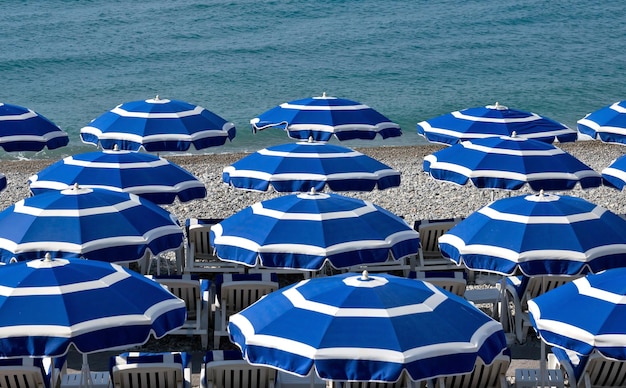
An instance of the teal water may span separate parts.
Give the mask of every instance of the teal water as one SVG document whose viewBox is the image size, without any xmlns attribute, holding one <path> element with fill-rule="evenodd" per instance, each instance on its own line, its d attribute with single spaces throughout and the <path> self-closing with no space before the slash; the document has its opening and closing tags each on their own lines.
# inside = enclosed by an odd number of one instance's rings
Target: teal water
<svg viewBox="0 0 626 388">
<path fill-rule="evenodd" d="M 51 0 L 41 1 L 2 2 L 0 44 L 0 101 L 29 107 L 51 119 L 70 134 L 71 145 L 57 151 L 9 157 L 52 157 L 95 150 L 94 146 L 81 144 L 78 131 L 89 121 L 122 102 L 161 96 L 201 105 L 235 123 L 239 133 L 230 145 L 201 152 L 253 151 L 271 145 L 290 141 L 282 131 L 266 131 L 253 135 L 248 120 L 282 102 L 323 94 L 353 99 L 371 106 L 401 125 L 404 135 L 396 139 L 344 142 L 349 147 L 426 143 L 414 130 L 417 122 L 454 110 L 500 102 L 511 107 L 546 115 L 575 129 L 577 120 L 595 109 L 626 98 L 626 24 L 622 21 L 626 6 L 620 1 L 593 2 L 580 0 L 564 1 L 425 1 L 413 0 L 379 1 L 372 0 L 268 1 L 235 0 L 126 2 L 96 0 L 76 2 Z"/>
</svg>

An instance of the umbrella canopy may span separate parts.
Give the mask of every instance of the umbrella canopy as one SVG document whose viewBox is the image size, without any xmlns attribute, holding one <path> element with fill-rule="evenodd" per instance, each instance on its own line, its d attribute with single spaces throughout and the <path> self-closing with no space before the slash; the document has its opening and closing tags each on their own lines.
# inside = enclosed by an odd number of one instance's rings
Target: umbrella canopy
<svg viewBox="0 0 626 388">
<path fill-rule="evenodd" d="M 271 185 L 277 192 L 308 192 L 312 188 L 320 192 L 327 186 L 334 191 L 370 191 L 375 188 L 382 189 L 400 186 L 400 172 L 370 157 L 352 149 L 321 142 L 298 142 L 275 146 L 263 149 L 247 156 L 224 169 L 223 174 L 223 181 L 237 188 L 260 191 L 267 191 Z"/>
<path fill-rule="evenodd" d="M 496 104 L 483 107 L 470 108 L 453 112 L 424 121 L 417 124 L 417 131 L 431 142 L 447 144 L 455 144 L 462 141 L 492 136 L 510 136 L 515 132 L 519 137 L 530 138 L 551 143 L 556 139 L 560 142 L 571 142 L 577 140 L 577 132 L 558 122 L 534 113 L 509 108 L 496 102 Z"/>
<path fill-rule="evenodd" d="M 0 145 L 4 150 L 9 152 L 28 151 L 40 151 L 45 148 L 54 149 L 65 146 L 69 143 L 69 138 L 66 132 L 62 131 L 58 126 L 43 116 L 27 108 L 15 105 L 0 103 Z"/>
<path fill-rule="evenodd" d="M 328 141 L 333 135 L 339 140 L 365 139 L 372 140 L 379 134 L 384 139 L 390 137 L 396 137 L 401 135 L 401 130 L 398 124 L 392 122 L 386 117 L 370 107 L 361 103 L 346 99 L 327 96 L 325 93 L 320 97 L 307 98 L 284 103 L 267 111 L 250 121 L 254 131 L 275 127 L 286 130 L 291 138 L 306 140 L 312 137 L 315 141 Z"/>
<path fill-rule="evenodd" d="M 388 382 L 397 381 L 404 371 L 415 381 L 448 375 L 471 372 L 478 356 L 488 365 L 507 345 L 501 325 L 463 299 L 425 282 L 384 274 L 374 275 L 351 273 L 305 280 L 272 293 L 240 312 L 230 317 L 228 328 L 231 340 L 242 349 L 243 355 L 250 363 L 266 365 L 302 376 L 308 375 L 313 369 L 323 379 L 343 381 L 371 381 Z"/>
<path fill-rule="evenodd" d="M 626 360 L 626 331 L 623 323 L 626 318 L 626 306 L 623 302 L 626 295 L 626 285 L 624 281 L 626 269 L 618 268 L 580 278 L 548 292 L 529 301 L 528 306 L 531 323 L 541 336 L 543 342 L 553 346 L 553 352 L 572 364 L 570 380 L 579 380 L 586 367 L 587 362 L 594 353 L 598 353 L 607 358 L 615 360 Z"/>
<path fill-rule="evenodd" d="M 473 213 L 438 239 L 442 254 L 459 264 L 463 263 L 472 270 L 483 270 L 513 276 L 518 270 L 527 276 L 550 275 L 575 275 L 590 272 L 594 273 L 614 267 L 626 267 L 626 220 L 604 208 L 577 197 L 570 196 L 546 195 L 542 191 L 538 194 L 506 198 L 495 201 Z"/>
<path fill-rule="evenodd" d="M 78 259 L 53 259 L 47 258 L 0 266 L 0 353 L 1 357 L 46 356 L 56 357 L 66 354 L 72 344 L 81 354 L 140 345 L 148 341 L 151 335 L 159 338 L 183 325 L 186 317 L 185 303 L 157 283 L 138 274 L 114 264 Z"/>
<path fill-rule="evenodd" d="M 623 323 L 626 318 L 626 305 L 622 302 L 626 296 L 626 268 L 617 268 L 605 271 L 599 274 L 591 274 L 568 283 L 535 298 L 528 302 L 531 322 L 538 331 L 541 337 L 547 344 L 571 351 L 583 356 L 589 356 L 592 352 L 596 351 L 609 358 L 622 360 L 626 360 L 626 328 Z"/>
<path fill-rule="evenodd" d="M 175 164 L 155 155 L 128 151 L 105 151 L 100 151 L 69 156 L 53 164 L 29 178 L 30 189 L 35 194 L 39 194 L 53 190 L 63 190 L 71 187 L 74 183 L 80 182 L 82 188 L 99 188 L 132 193 L 158 204 L 172 204 L 177 198 L 182 202 L 206 197 L 206 190 L 205 185 L 189 172 Z"/>
<path fill-rule="evenodd" d="M 100 144 L 103 149 L 113 149 L 115 145 L 121 150 L 131 150 L 136 151 L 143 147 L 147 151 L 151 152 L 172 151 L 187 151 L 192 144 L 198 150 L 210 147 L 223 145 L 227 139 L 232 140 L 235 136 L 236 130 L 234 124 L 209 111 L 202 107 L 193 105 L 186 102 L 177 100 L 161 99 L 157 96 L 153 99 L 134 101 L 122 104 L 96 118 L 87 126 L 81 128 L 80 133 L 83 142 L 96 145 Z"/>
<path fill-rule="evenodd" d="M 594 139 L 599 139 L 604 142 L 611 143 L 626 144 L 626 100 L 619 101 L 588 114 L 583 118 L 577 121 L 577 125 L 579 132 L 589 136 Z"/>
<path fill-rule="evenodd" d="M 604 185 L 608 186 L 613 187 L 619 190 L 622 190 L 626 184 L 626 155 L 616 159 L 606 168 L 602 170 L 602 177 Z"/>
<path fill-rule="evenodd" d="M 114 262 L 132 262 L 143 258 L 147 249 L 154 255 L 179 248 L 183 242 L 183 232 L 175 217 L 157 205 L 132 194 L 100 189 L 87 189 L 76 186 L 70 189 L 45 193 L 21 200 L 0 213 L 0 262 L 6 263 L 40 258 L 49 251 L 53 257 L 66 258 L 78 257 L 87 259 Z"/>
<path fill-rule="evenodd" d="M 462 142 L 436 152 L 424 158 L 423 169 L 436 179 L 464 185 L 469 182 L 479 188 L 493 188 L 511 190 L 517 190 L 528 184 L 534 191 L 568 190 L 573 189 L 578 182 L 582 188 L 598 187 L 602 184 L 601 175 L 570 154 L 551 144 L 531 139 L 505 136 L 495 136 Z"/>
<path fill-rule="evenodd" d="M 328 261 L 334 268 L 344 268 L 354 265 L 384 262 L 391 258 L 396 260 L 419 253 L 419 235 L 403 219 L 384 209 L 369 202 L 340 195 L 339 194 L 313 193 L 292 194 L 256 203 L 246 208 L 211 227 L 210 242 L 221 260 L 235 262 L 250 266 L 262 265 L 267 267 L 299 269 L 313 271 L 320 270 Z"/>
</svg>

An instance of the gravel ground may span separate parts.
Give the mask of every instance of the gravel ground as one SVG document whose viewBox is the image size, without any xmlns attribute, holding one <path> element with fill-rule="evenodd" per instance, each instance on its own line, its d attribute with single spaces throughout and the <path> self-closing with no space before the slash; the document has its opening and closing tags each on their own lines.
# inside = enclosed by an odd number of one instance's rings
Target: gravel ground
<svg viewBox="0 0 626 388">
<path fill-rule="evenodd" d="M 362 148 L 358 150 L 400 171 L 402 183 L 400 187 L 380 191 L 347 193 L 342 194 L 368 200 L 396 214 L 403 216 L 411 224 L 416 220 L 466 216 L 489 202 L 493 194 L 497 198 L 529 192 L 529 189 L 511 193 L 504 191 L 480 190 L 472 186 L 459 186 L 451 183 L 435 181 L 422 171 L 423 157 L 442 148 L 441 146 L 422 146 Z M 182 221 L 188 217 L 209 218 L 224 218 L 256 202 L 282 195 L 273 191 L 260 193 L 237 190 L 222 183 L 222 169 L 246 154 L 212 154 L 210 155 L 174 156 L 167 158 L 191 172 L 206 185 L 209 195 L 204 199 L 164 206 Z M 54 161 L 48 160 L 21 160 L 19 161 L 3 161 L 0 170 L 8 178 L 8 186 L 0 195 L 0 209 L 4 209 L 19 200 L 29 195 L 28 178 Z M 623 153 L 624 147 L 588 141 L 587 142 L 565 143 L 559 146 L 599 172 Z M 617 213 L 626 213 L 626 202 L 623 194 L 613 188 L 601 187 L 587 190 L 577 189 L 562 194 L 579 196 Z"/>
</svg>

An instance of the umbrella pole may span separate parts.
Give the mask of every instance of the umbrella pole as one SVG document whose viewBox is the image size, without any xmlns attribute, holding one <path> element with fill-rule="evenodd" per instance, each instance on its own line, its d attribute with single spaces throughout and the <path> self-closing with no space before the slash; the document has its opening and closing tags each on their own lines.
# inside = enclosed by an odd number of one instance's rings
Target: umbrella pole
<svg viewBox="0 0 626 388">
<path fill-rule="evenodd" d="M 82 363 L 81 372 L 80 387 L 92 387 L 93 383 L 91 379 L 90 369 L 89 367 L 87 354 L 83 353 L 82 356 Z"/>
<path fill-rule="evenodd" d="M 55 372 L 55 358 L 53 357 L 51 357 L 50 374 L 50 380 L 51 384 L 50 384 L 52 387 L 56 387 L 56 382 L 55 377 L 56 379 Z"/>
<path fill-rule="evenodd" d="M 546 374 L 547 370 L 546 365 L 546 351 L 544 342 L 541 340 L 540 365 L 541 386 L 545 388 L 546 380 Z"/>
<path fill-rule="evenodd" d="M 512 322 L 512 317 L 509 308 L 506 290 L 506 275 L 502 275 L 500 282 L 500 290 L 499 303 L 493 308 L 497 308 L 500 322 L 505 330 L 507 345 L 508 347 L 515 343 L 515 336 L 514 325 Z M 512 334 L 507 332 L 512 329 Z"/>
<path fill-rule="evenodd" d="M 545 345 L 544 341 L 540 338 L 540 371 L 541 387 L 545 387 L 546 379 L 546 352 Z M 546 287 L 545 284 L 545 276 L 542 276 L 541 289 L 540 295 L 543 294 Z"/>
</svg>

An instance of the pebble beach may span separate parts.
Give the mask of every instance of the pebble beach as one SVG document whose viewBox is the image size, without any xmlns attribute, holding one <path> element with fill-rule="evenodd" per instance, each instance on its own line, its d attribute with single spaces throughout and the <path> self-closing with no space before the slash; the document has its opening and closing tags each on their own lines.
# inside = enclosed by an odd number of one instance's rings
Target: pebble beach
<svg viewBox="0 0 626 388">
<path fill-rule="evenodd" d="M 437 145 L 357 148 L 357 150 L 374 158 L 401 172 L 401 187 L 379 191 L 340 193 L 370 201 L 404 218 L 412 225 L 415 220 L 457 217 L 464 217 L 490 202 L 492 195 L 495 199 L 511 195 L 519 195 L 533 192 L 528 188 L 515 192 L 477 189 L 471 185 L 461 186 L 446 182 L 436 181 L 422 171 L 423 157 L 444 147 Z M 187 218 L 225 218 L 256 202 L 283 195 L 275 192 L 251 192 L 234 189 L 222 182 L 222 169 L 245 156 L 243 153 L 229 153 L 165 157 L 169 160 L 188 170 L 204 183 L 208 192 L 206 198 L 183 203 L 178 202 L 164 207 L 182 222 Z M 6 160 L 0 167 L 0 171 L 7 176 L 8 184 L 6 189 L 0 193 L 0 209 L 4 209 L 29 195 L 28 178 L 56 160 Z M 594 141 L 581 141 L 574 143 L 565 143 L 556 145 L 576 157 L 599 173 L 626 150 L 625 146 L 606 144 Z M 578 188 L 558 194 L 579 196 L 619 214 L 626 213 L 625 195 L 609 186 L 583 190 Z"/>
</svg>

